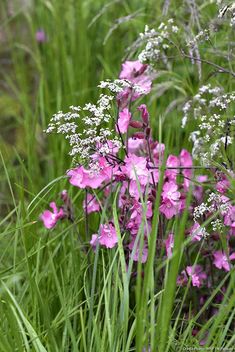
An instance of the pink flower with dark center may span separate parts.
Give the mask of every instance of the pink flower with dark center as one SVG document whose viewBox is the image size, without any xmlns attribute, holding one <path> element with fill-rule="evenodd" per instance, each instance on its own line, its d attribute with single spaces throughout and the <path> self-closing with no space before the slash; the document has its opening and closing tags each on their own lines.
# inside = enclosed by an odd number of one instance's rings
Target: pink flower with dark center
<svg viewBox="0 0 235 352">
<path fill-rule="evenodd" d="M 94 195 L 88 193 L 87 196 L 87 200 L 84 200 L 83 203 L 83 208 L 85 212 L 86 210 L 88 215 L 89 214 L 93 212 L 98 212 L 100 210 L 100 206 Z"/>
<path fill-rule="evenodd" d="M 167 182 L 163 185 L 163 189 L 162 196 L 163 201 L 169 201 L 173 204 L 177 203 L 179 200 L 181 195 L 179 191 L 178 192 L 178 187 L 176 183 L 172 182 Z"/>
<path fill-rule="evenodd" d="M 130 81 L 133 85 L 137 85 L 142 90 L 143 94 L 148 94 L 151 90 L 152 81 L 148 74 L 146 72 L 148 65 L 140 63 L 137 59 L 137 61 L 126 61 L 126 62 L 122 64 L 122 69 L 119 76 L 120 79 L 126 79 Z M 138 92 L 132 92 L 134 91 L 128 88 L 121 93 L 119 93 L 117 98 L 119 102 L 119 106 L 122 99 L 121 100 L 121 95 L 125 97 L 125 101 L 126 99 L 126 93 L 128 92 L 131 97 L 131 101 L 135 100 L 141 96 L 142 95 Z"/>
<path fill-rule="evenodd" d="M 168 259 L 169 258 L 172 256 L 172 252 L 174 245 L 174 237 L 173 233 L 169 233 L 169 234 L 166 240 L 165 241 L 165 245 Z"/>
<path fill-rule="evenodd" d="M 116 231 L 114 226 L 110 223 L 109 224 L 105 224 L 100 226 L 100 231 L 99 235 L 98 240 L 100 244 L 101 245 L 107 248 L 112 248 L 118 243 L 118 239 Z"/>
<path fill-rule="evenodd" d="M 179 213 L 179 208 L 176 204 L 176 206 L 172 204 L 172 203 L 168 201 L 164 201 L 161 205 L 159 209 L 160 209 L 160 212 L 164 214 L 167 219 L 171 219 L 171 218 Z"/>
<path fill-rule="evenodd" d="M 51 202 L 50 205 L 51 209 L 52 207 L 53 212 L 46 210 L 41 214 L 40 219 L 43 221 L 44 225 L 47 229 L 51 229 L 52 228 L 56 225 L 57 221 L 65 216 L 64 212 L 62 208 L 58 209 L 55 202 Z"/>
<path fill-rule="evenodd" d="M 143 64 L 139 61 L 138 60 L 134 61 L 127 61 L 122 64 L 122 69 L 119 76 L 120 79 L 126 79 L 130 81 L 132 81 L 136 79 L 138 77 L 144 74 L 144 73 L 148 67 L 148 65 L 147 64 Z"/>
<path fill-rule="evenodd" d="M 133 137 L 128 139 L 128 149 L 130 153 L 137 153 L 140 149 L 144 147 L 144 141 L 143 139 L 133 138 Z"/>
<path fill-rule="evenodd" d="M 224 269 L 226 271 L 230 271 L 230 267 L 229 260 L 234 260 L 235 258 L 235 253 L 231 254 L 228 258 L 226 254 L 226 253 L 221 250 L 220 250 L 213 252 L 214 259 L 213 264 L 219 269 Z"/>
<path fill-rule="evenodd" d="M 128 109 L 129 108 L 124 108 L 119 114 L 118 123 L 117 121 L 118 128 L 116 125 L 116 131 L 121 133 L 123 134 L 127 132 L 130 120 L 131 120 L 131 114 Z"/>
</svg>

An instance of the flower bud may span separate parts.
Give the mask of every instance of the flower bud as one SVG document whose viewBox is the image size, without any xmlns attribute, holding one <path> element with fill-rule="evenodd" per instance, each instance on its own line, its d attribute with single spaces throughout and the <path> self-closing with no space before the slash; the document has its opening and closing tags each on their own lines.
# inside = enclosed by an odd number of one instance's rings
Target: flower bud
<svg viewBox="0 0 235 352">
<path fill-rule="evenodd" d="M 133 138 L 142 139 L 146 138 L 145 137 L 145 134 L 142 132 L 137 132 L 133 134 Z"/>
<path fill-rule="evenodd" d="M 145 130 L 145 135 L 147 139 L 150 135 L 151 130 L 148 126 Z"/>
<path fill-rule="evenodd" d="M 141 117 L 145 125 L 146 124 L 148 127 L 149 119 L 149 114 L 147 108 L 145 104 L 140 105 L 137 109 L 140 111 L 141 111 Z"/>
<path fill-rule="evenodd" d="M 130 121 L 129 126 L 130 126 L 134 128 L 142 128 L 143 126 L 143 124 L 139 121 Z"/>
</svg>

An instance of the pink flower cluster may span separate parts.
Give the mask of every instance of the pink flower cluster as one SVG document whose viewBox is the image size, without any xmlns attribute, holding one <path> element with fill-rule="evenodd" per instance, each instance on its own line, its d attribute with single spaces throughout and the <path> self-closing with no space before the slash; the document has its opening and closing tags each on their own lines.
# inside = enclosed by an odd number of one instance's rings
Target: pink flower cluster
<svg viewBox="0 0 235 352">
<path fill-rule="evenodd" d="M 137 61 L 127 61 L 123 64 L 119 78 L 131 82 L 133 87 L 137 85 L 140 89 L 124 88 L 122 92 L 117 94 L 116 99 L 117 118 L 115 122 L 115 130 L 122 143 L 122 149 L 114 148 L 113 152 L 104 156 L 99 153 L 99 148 L 95 149 L 93 157 L 96 162 L 96 168 L 90 168 L 80 165 L 67 172 L 70 184 L 81 189 L 86 189 L 86 196 L 83 203 L 83 208 L 87 215 L 95 212 L 99 213 L 104 204 L 109 204 L 106 214 L 112 214 L 112 205 L 109 200 L 112 192 L 120 188 L 118 203 L 118 210 L 120 230 L 127 261 L 131 258 L 135 261 L 147 262 L 148 256 L 148 246 L 151 233 L 153 214 L 158 210 L 154 208 L 160 176 L 159 169 L 164 166 L 163 184 L 159 206 L 161 229 L 159 233 L 162 237 L 166 252 L 166 257 L 170 259 L 174 253 L 174 238 L 178 235 L 173 233 L 173 221 L 175 217 L 180 217 L 186 206 L 187 193 L 192 192 L 192 199 L 188 210 L 189 214 L 187 230 L 185 236 L 189 243 L 189 255 L 183 260 L 184 266 L 177 280 L 178 285 L 183 286 L 190 282 L 193 287 L 208 287 L 212 286 L 211 275 L 211 270 L 217 270 L 219 276 L 224 271 L 229 271 L 232 267 L 232 262 L 235 258 L 235 252 L 233 252 L 235 232 L 235 207 L 231 202 L 227 194 L 230 184 L 228 177 L 222 173 L 218 174 L 213 168 L 208 171 L 216 184 L 213 195 L 210 200 L 210 204 L 204 203 L 209 175 L 195 175 L 193 162 L 191 154 L 186 149 L 182 149 L 178 156 L 171 154 L 166 156 L 165 145 L 157 141 L 153 138 L 148 109 L 145 104 L 139 104 L 135 101 L 151 91 L 152 80 L 147 66 Z M 118 241 L 118 236 L 111 215 L 107 222 L 103 223 L 91 237 L 90 244 L 95 251 L 98 245 L 107 248 L 116 248 Z M 50 205 L 54 212 L 47 210 L 42 213 L 41 218 L 45 227 L 49 229 L 53 228 L 60 219 L 71 218 L 71 206 L 63 205 L 59 210 L 53 201 Z M 220 241 L 220 230 L 223 226 L 227 232 L 226 240 L 228 245 L 228 250 L 222 249 Z M 205 227 L 204 224 L 214 213 L 218 213 L 218 218 Z M 195 250 L 201 250 L 197 264 L 191 254 Z M 201 242 L 206 243 L 201 248 Z"/>
</svg>

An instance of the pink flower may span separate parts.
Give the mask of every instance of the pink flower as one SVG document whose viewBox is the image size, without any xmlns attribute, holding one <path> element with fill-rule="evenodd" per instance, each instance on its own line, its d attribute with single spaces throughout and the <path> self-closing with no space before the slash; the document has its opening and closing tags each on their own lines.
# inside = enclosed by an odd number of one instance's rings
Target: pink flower
<svg viewBox="0 0 235 352">
<path fill-rule="evenodd" d="M 130 81 L 132 81 L 136 79 L 136 77 L 143 75 L 146 70 L 148 66 L 147 64 L 143 64 L 139 61 L 138 60 L 136 61 L 127 61 L 122 64 L 122 69 L 119 76 L 120 79 L 126 79 Z"/>
<path fill-rule="evenodd" d="M 195 185 L 194 187 L 193 194 L 197 201 L 202 201 L 203 195 L 203 187 L 200 185 Z M 208 176 L 206 175 L 200 175 L 196 177 L 196 179 L 199 183 L 203 183 L 207 181 L 208 180 Z"/>
<path fill-rule="evenodd" d="M 171 218 L 179 213 L 178 207 L 173 205 L 172 204 L 172 203 L 168 201 L 164 201 L 161 205 L 159 209 L 160 209 L 160 212 L 164 214 L 167 219 L 171 219 Z"/>
<path fill-rule="evenodd" d="M 130 153 L 137 153 L 137 152 L 140 148 L 144 146 L 144 141 L 143 139 L 133 138 L 133 137 L 128 139 L 128 149 Z"/>
<path fill-rule="evenodd" d="M 83 204 L 83 208 L 85 212 L 87 210 L 87 215 L 88 214 L 89 214 L 93 212 L 98 212 L 100 210 L 100 206 L 98 202 L 95 197 L 96 196 L 92 196 L 94 195 L 88 193 L 87 196 L 87 209 L 86 208 L 86 202 L 84 199 Z"/>
<path fill-rule="evenodd" d="M 226 212 L 224 218 L 224 223 L 226 226 L 230 226 L 231 230 L 231 234 L 234 235 L 235 235 L 235 206 L 230 206 L 228 210 Z"/>
<path fill-rule="evenodd" d="M 230 182 L 227 178 L 226 175 L 222 174 L 221 179 L 221 180 L 216 183 L 216 190 L 221 193 L 223 194 L 226 193 L 226 192 L 230 186 Z"/>
<path fill-rule="evenodd" d="M 93 250 L 96 250 L 96 248 L 98 244 L 99 240 L 98 239 L 98 235 L 97 234 L 93 234 L 92 237 L 91 241 L 90 242 L 91 247 L 92 245 Z"/>
<path fill-rule="evenodd" d="M 168 237 L 165 241 L 165 245 L 167 254 L 167 256 L 169 259 L 172 255 L 172 250 L 174 246 L 174 237 L 173 233 L 169 233 Z"/>
<path fill-rule="evenodd" d="M 151 90 L 152 81 L 148 74 L 146 72 L 148 65 L 140 63 L 137 59 L 137 61 L 126 61 L 126 62 L 122 64 L 122 69 L 119 76 L 120 79 L 126 79 L 128 80 L 135 85 L 137 85 L 142 89 L 143 93 L 144 94 L 148 94 Z M 127 92 L 132 95 L 131 96 L 132 100 L 136 100 L 137 98 L 141 96 L 141 94 L 136 92 L 130 91 L 130 89 L 125 89 L 121 94 L 123 95 L 126 100 L 126 92 Z M 119 92 L 118 99 L 119 101 L 122 100 Z"/>
<path fill-rule="evenodd" d="M 189 168 L 192 167 L 193 163 L 192 158 L 190 154 L 187 150 L 183 149 L 180 154 L 180 165 L 186 168 L 184 169 L 183 169 L 182 173 L 185 178 L 184 179 L 184 188 L 186 192 L 189 188 L 190 184 L 190 179 L 191 179 L 193 174 L 192 169 Z"/>
<path fill-rule="evenodd" d="M 203 270 L 201 265 L 196 265 L 194 266 L 187 266 L 186 269 L 187 274 L 191 277 L 192 281 L 192 285 L 198 287 L 200 287 L 203 283 L 203 282 L 207 277 L 206 273 Z"/>
<path fill-rule="evenodd" d="M 177 285 L 182 286 L 186 285 L 188 280 L 188 277 L 185 270 L 183 270 L 179 276 L 178 274 L 177 281 Z"/>
<path fill-rule="evenodd" d="M 125 89 L 119 93 L 118 92 L 117 99 L 117 104 L 120 110 L 122 110 L 127 107 L 128 107 L 129 103 L 130 89 L 126 88 L 128 89 Z"/>
<path fill-rule="evenodd" d="M 195 242 L 195 241 L 199 241 L 203 238 L 204 234 L 203 230 L 198 222 L 195 222 L 193 226 L 190 229 L 190 236 L 192 237 L 192 241 Z"/>
<path fill-rule="evenodd" d="M 140 199 L 140 195 L 144 193 L 145 187 L 142 185 L 140 185 L 140 190 L 139 192 L 138 186 L 136 181 L 132 180 L 131 179 L 129 186 L 129 192 L 131 196 L 132 197 L 136 200 L 138 201 Z"/>
<path fill-rule="evenodd" d="M 141 223 L 142 218 L 144 214 L 144 210 L 142 204 L 140 202 L 136 202 L 136 200 L 130 210 L 131 212 L 131 214 L 130 219 L 132 220 L 137 218 L 139 219 L 139 223 Z M 145 213 L 146 218 L 151 218 L 152 216 L 152 203 L 149 201 L 147 201 L 147 205 L 146 214 Z"/>
<path fill-rule="evenodd" d="M 100 233 L 98 238 L 100 245 L 101 245 L 107 248 L 112 248 L 118 243 L 118 239 L 116 231 L 114 226 L 110 223 L 109 224 L 105 224 L 100 226 Z"/>
<path fill-rule="evenodd" d="M 118 129 L 122 134 L 127 132 L 130 120 L 131 120 L 131 114 L 128 109 L 129 108 L 124 108 L 119 114 L 118 123 L 117 121 L 118 128 L 116 125 L 116 130 L 118 133 Z"/>
<path fill-rule="evenodd" d="M 180 207 L 180 198 L 181 194 L 178 190 L 178 185 L 173 182 L 166 182 L 163 187 L 162 198 L 162 203 L 159 209 L 166 217 L 168 219 L 172 218 L 175 215 L 179 213 Z"/>
<path fill-rule="evenodd" d="M 37 31 L 35 35 L 36 40 L 38 43 L 42 43 L 46 41 L 47 39 L 46 35 L 44 30 L 41 29 Z"/>
<path fill-rule="evenodd" d="M 183 149 L 180 154 L 180 162 L 181 166 L 188 167 L 192 167 L 193 163 L 191 155 L 186 149 Z"/>
<path fill-rule="evenodd" d="M 224 269 L 225 271 L 229 271 L 230 269 L 230 264 L 229 264 L 227 255 L 222 251 L 220 250 L 213 252 L 214 259 L 213 264 L 219 269 Z M 235 259 L 235 253 L 234 253 L 229 256 L 230 261 Z"/>
<path fill-rule="evenodd" d="M 165 145 L 163 143 L 159 143 L 157 142 L 156 141 L 155 146 L 153 150 L 153 155 L 157 166 L 158 165 L 159 165 L 160 158 L 163 158 L 164 153 L 165 149 Z"/>
<path fill-rule="evenodd" d="M 159 170 L 155 168 L 154 170 L 154 168 L 150 170 L 150 176 L 151 174 L 150 181 L 149 179 L 150 184 L 155 184 L 153 183 L 157 184 L 159 180 Z M 150 163 L 149 161 L 148 166 L 154 167 L 155 166 L 151 161 Z"/>
<path fill-rule="evenodd" d="M 150 180 L 150 176 L 147 167 L 147 163 L 146 158 L 143 157 L 139 157 L 133 154 L 129 154 L 129 156 L 126 156 L 124 162 L 125 160 L 125 165 L 123 168 L 123 170 L 129 178 L 131 180 L 137 181 L 136 180 L 137 178 L 140 184 L 145 186 L 148 182 Z"/>
<path fill-rule="evenodd" d="M 172 167 L 176 169 L 167 169 L 165 173 L 165 175 L 169 180 L 174 181 L 175 181 L 178 173 L 179 173 L 179 169 L 176 168 L 179 167 L 180 163 L 179 158 L 173 155 L 169 155 L 166 162 L 166 167 Z"/>
<path fill-rule="evenodd" d="M 137 109 L 141 112 L 141 116 L 143 121 L 145 124 L 146 125 L 148 125 L 149 121 L 149 114 L 147 108 L 145 104 L 141 104 Z"/>
<path fill-rule="evenodd" d="M 142 253 L 141 253 L 139 244 L 138 242 L 137 247 L 136 244 L 135 244 L 136 238 L 133 238 L 131 242 L 129 243 L 128 247 L 131 251 L 129 255 L 129 257 L 133 256 L 133 257 L 133 261 L 142 262 L 140 263 L 145 263 L 147 260 L 148 254 L 148 250 L 145 243 L 143 244 Z M 134 249 L 135 247 L 135 249 L 134 256 L 133 253 Z"/>
<path fill-rule="evenodd" d="M 66 174 L 70 177 L 69 182 L 73 185 L 83 189 L 87 187 L 92 187 L 90 188 L 96 189 L 101 186 L 101 185 L 105 180 L 109 180 L 111 177 L 112 172 L 112 168 L 107 164 L 104 158 L 99 158 L 99 162 L 100 170 L 97 172 L 92 171 L 94 170 L 89 170 L 85 169 L 82 165 L 74 169 L 69 170 Z"/>
<path fill-rule="evenodd" d="M 177 279 L 177 284 L 181 286 L 183 286 L 187 284 L 188 280 L 188 275 L 191 279 L 191 282 L 193 286 L 200 287 L 207 278 L 207 275 L 203 270 L 201 265 L 196 265 L 192 266 L 188 266 L 187 265 L 186 270 L 183 270 Z"/>
<path fill-rule="evenodd" d="M 133 235 L 137 235 L 140 228 L 141 224 L 143 220 L 142 218 L 142 214 L 137 213 L 134 215 L 137 215 L 130 218 L 130 219 L 126 225 L 126 228 L 129 229 L 130 233 Z M 146 238 L 148 237 L 151 231 L 151 223 L 149 219 L 146 220 L 148 221 L 144 221 L 144 234 Z"/>
<path fill-rule="evenodd" d="M 52 207 L 53 212 L 46 210 L 41 214 L 40 218 L 43 222 L 45 227 L 48 229 L 50 229 L 54 227 L 59 219 L 63 218 L 65 214 L 62 208 L 58 209 L 55 202 L 51 202 L 50 205 L 51 209 Z"/>
<path fill-rule="evenodd" d="M 120 149 L 118 145 L 116 145 L 113 141 L 109 140 L 106 141 L 101 143 L 102 142 L 97 142 L 96 146 L 97 150 L 99 150 L 103 148 L 108 149 L 110 154 L 116 155 Z M 103 159 L 100 155 L 100 152 L 96 152 L 98 153 L 93 154 L 92 158 L 94 159 L 92 160 L 98 160 L 100 163 L 102 158 Z"/>
</svg>

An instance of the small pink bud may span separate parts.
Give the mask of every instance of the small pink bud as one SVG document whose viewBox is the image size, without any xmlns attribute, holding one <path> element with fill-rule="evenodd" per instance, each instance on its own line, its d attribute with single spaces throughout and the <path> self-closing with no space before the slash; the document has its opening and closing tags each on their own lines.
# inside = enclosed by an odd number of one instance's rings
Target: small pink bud
<svg viewBox="0 0 235 352">
<path fill-rule="evenodd" d="M 143 121 L 147 126 L 149 122 L 149 114 L 147 108 L 145 104 L 140 105 L 137 109 L 141 112 L 141 116 Z"/>
<path fill-rule="evenodd" d="M 142 128 L 143 126 L 143 124 L 139 121 L 132 121 L 129 123 L 129 127 L 130 126 L 134 128 Z"/>
<path fill-rule="evenodd" d="M 133 138 L 142 139 L 146 138 L 145 137 L 145 134 L 142 132 L 137 132 L 133 134 Z"/>
</svg>

